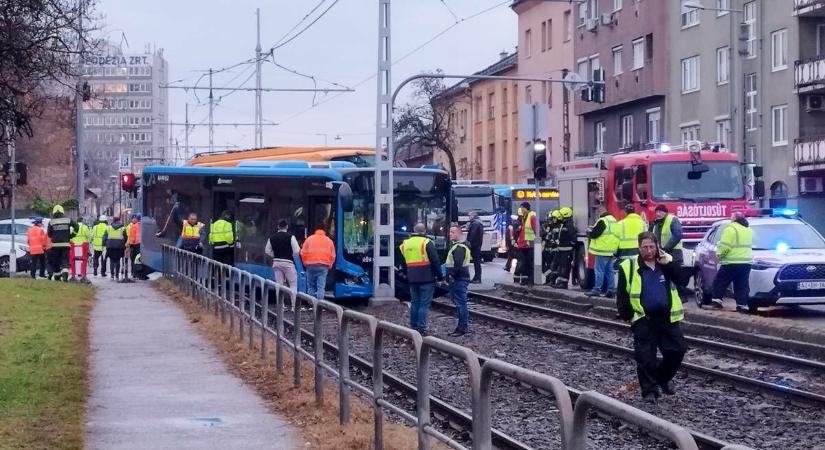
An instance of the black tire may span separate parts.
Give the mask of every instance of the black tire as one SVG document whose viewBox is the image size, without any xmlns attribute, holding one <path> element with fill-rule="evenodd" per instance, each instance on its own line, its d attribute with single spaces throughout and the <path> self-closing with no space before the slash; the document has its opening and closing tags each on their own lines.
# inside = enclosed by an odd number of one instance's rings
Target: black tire
<svg viewBox="0 0 825 450">
<path fill-rule="evenodd" d="M 10 257 L 8 256 L 2 256 L 4 257 L 0 257 L 0 277 L 6 278 L 5 277 L 10 277 Z"/>
<path fill-rule="evenodd" d="M 704 278 L 702 274 L 701 270 L 697 270 L 696 274 L 694 278 L 694 292 L 695 294 L 694 298 L 698 306 L 702 306 L 700 305 L 710 302 L 711 298 L 711 293 L 705 288 L 704 283 Z"/>
<path fill-rule="evenodd" d="M 587 267 L 587 254 L 583 247 L 579 246 L 576 250 L 575 257 L 575 272 L 579 287 L 584 290 L 589 290 L 593 288 L 594 280 L 595 277 L 593 269 Z"/>
</svg>

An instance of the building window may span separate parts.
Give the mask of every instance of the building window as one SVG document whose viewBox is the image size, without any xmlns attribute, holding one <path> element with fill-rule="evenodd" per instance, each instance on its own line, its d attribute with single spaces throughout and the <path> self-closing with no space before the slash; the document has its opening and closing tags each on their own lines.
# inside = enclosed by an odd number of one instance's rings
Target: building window
<svg viewBox="0 0 825 450">
<path fill-rule="evenodd" d="M 681 16 L 681 24 L 683 29 L 697 25 L 700 23 L 700 10 L 697 8 L 684 7 Z"/>
<path fill-rule="evenodd" d="M 724 147 L 727 148 L 729 144 L 729 135 L 731 130 L 730 125 L 730 119 L 724 119 L 716 121 L 716 141 Z"/>
<path fill-rule="evenodd" d="M 772 108 L 772 142 L 773 146 L 783 146 L 788 144 L 786 127 L 787 109 L 787 105 L 780 105 Z"/>
<path fill-rule="evenodd" d="M 755 130 L 758 125 L 757 121 L 758 117 L 757 96 L 757 86 L 756 73 L 745 75 L 746 106 L 746 130 Z"/>
<path fill-rule="evenodd" d="M 817 54 L 820 55 L 825 54 L 825 23 L 817 25 Z"/>
<path fill-rule="evenodd" d="M 612 49 L 613 63 L 613 69 L 614 75 L 618 75 L 623 73 L 622 62 L 622 46 L 617 46 Z"/>
<path fill-rule="evenodd" d="M 700 88 L 699 80 L 700 72 L 700 64 L 699 55 L 684 59 L 681 61 L 682 83 L 682 94 L 698 91 Z"/>
<path fill-rule="evenodd" d="M 700 125 L 692 125 L 690 126 L 682 127 L 681 129 L 682 143 L 685 144 L 691 141 L 700 141 Z"/>
<path fill-rule="evenodd" d="M 572 31 L 571 14 L 570 10 L 564 12 L 563 24 L 564 28 L 564 41 L 567 42 L 572 39 Z"/>
<path fill-rule="evenodd" d="M 589 4 L 588 5 L 588 10 L 589 18 L 594 19 L 592 18 L 597 18 L 599 17 L 598 6 L 600 0 L 587 0 Z"/>
<path fill-rule="evenodd" d="M 747 28 L 747 36 L 746 41 L 747 57 L 752 58 L 756 57 L 756 1 L 751 1 L 744 4 L 744 22 Z"/>
<path fill-rule="evenodd" d="M 787 40 L 787 29 L 783 29 L 771 33 L 772 63 L 772 71 L 784 70 L 788 68 L 787 55 L 788 51 Z"/>
<path fill-rule="evenodd" d="M 730 47 L 722 47 L 717 49 L 716 55 L 717 57 L 717 84 L 720 85 L 726 84 L 729 82 L 730 74 Z"/>
<path fill-rule="evenodd" d="M 594 131 L 595 133 L 595 149 L 596 153 L 604 153 L 605 147 L 605 141 L 607 128 L 603 120 L 595 123 Z"/>
<path fill-rule="evenodd" d="M 640 38 L 633 41 L 632 40 L 633 59 L 633 64 L 632 69 L 636 70 L 640 69 L 644 67 L 644 61 L 645 51 L 644 38 Z"/>
<path fill-rule="evenodd" d="M 490 143 L 488 147 L 488 171 L 495 171 L 496 166 L 495 149 L 495 145 L 494 143 Z"/>
<path fill-rule="evenodd" d="M 653 52 L 654 48 L 653 43 L 653 35 L 652 33 L 645 35 L 645 56 L 646 60 L 652 60 L 653 58 Z"/>
<path fill-rule="evenodd" d="M 716 0 L 717 17 L 725 16 L 729 13 L 730 5 L 730 0 Z"/>
<path fill-rule="evenodd" d="M 621 142 L 622 148 L 630 148 L 633 144 L 633 115 L 626 115 L 621 117 Z"/>
<path fill-rule="evenodd" d="M 597 70 L 601 69 L 599 54 L 595 54 L 590 57 L 589 62 L 589 73 L 588 80 L 592 80 L 593 78 L 593 73 Z"/>
<path fill-rule="evenodd" d="M 546 102 L 548 106 L 548 108 L 552 108 L 553 90 L 553 86 L 549 82 L 545 82 L 543 83 L 544 95 L 544 99 L 546 99 Z"/>
<path fill-rule="evenodd" d="M 588 80 L 590 79 L 590 75 L 588 72 L 588 61 L 587 59 L 583 59 L 578 61 L 577 62 L 577 69 L 576 69 L 579 76 L 581 76 L 584 80 Z"/>
<path fill-rule="evenodd" d="M 495 100 L 494 93 L 489 93 L 488 96 L 488 120 L 493 120 L 495 116 L 494 117 L 495 111 Z"/>
<path fill-rule="evenodd" d="M 508 89 L 507 87 L 503 87 L 502 92 L 502 115 L 504 116 L 508 114 L 509 109 L 508 100 L 509 102 L 508 93 Z"/>
<path fill-rule="evenodd" d="M 552 47 L 552 36 L 553 32 L 552 19 L 548 19 L 546 23 L 547 23 L 546 38 L 546 47 L 549 51 Z"/>
<path fill-rule="evenodd" d="M 647 135 L 649 143 L 657 143 L 661 141 L 660 133 L 661 115 L 661 111 L 658 107 L 647 111 Z"/>
<path fill-rule="evenodd" d="M 482 170 L 482 147 L 477 145 L 476 150 L 475 159 L 473 162 L 474 169 L 472 172 L 480 174 Z"/>
<path fill-rule="evenodd" d="M 578 26 L 584 26 L 587 18 L 587 4 L 585 1 L 581 1 L 578 5 Z"/>
<path fill-rule="evenodd" d="M 507 165 L 508 163 L 507 156 L 510 149 L 508 145 L 508 140 L 504 138 L 502 148 L 503 154 L 502 161 L 502 165 L 505 170 L 507 170 Z"/>
<path fill-rule="evenodd" d="M 545 52 L 547 48 L 547 23 L 548 22 L 544 21 L 541 24 L 541 52 Z"/>
<path fill-rule="evenodd" d="M 528 105 L 532 105 L 533 101 L 532 94 L 532 87 L 531 85 L 527 85 L 526 87 L 525 85 L 525 101 Z"/>
<path fill-rule="evenodd" d="M 621 0 L 613 0 L 613 12 L 618 11 L 622 9 L 622 5 L 623 1 Z"/>
<path fill-rule="evenodd" d="M 476 96 L 474 100 L 474 114 L 475 120 L 476 122 L 480 122 L 482 117 L 480 112 L 481 110 L 482 97 L 480 96 Z"/>
<path fill-rule="evenodd" d="M 531 55 L 532 36 L 531 29 L 527 29 L 525 32 L 525 40 L 524 47 L 525 57 L 529 58 Z"/>
</svg>

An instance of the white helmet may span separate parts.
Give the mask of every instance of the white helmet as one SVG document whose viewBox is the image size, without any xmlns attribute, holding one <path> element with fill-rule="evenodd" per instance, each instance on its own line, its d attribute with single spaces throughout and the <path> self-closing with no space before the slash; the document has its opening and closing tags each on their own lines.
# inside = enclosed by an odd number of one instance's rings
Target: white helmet
<svg viewBox="0 0 825 450">
<path fill-rule="evenodd" d="M 99 217 L 99 221 L 105 222 L 106 220 L 107 222 L 107 218 L 106 215 L 100 215 Z"/>
</svg>

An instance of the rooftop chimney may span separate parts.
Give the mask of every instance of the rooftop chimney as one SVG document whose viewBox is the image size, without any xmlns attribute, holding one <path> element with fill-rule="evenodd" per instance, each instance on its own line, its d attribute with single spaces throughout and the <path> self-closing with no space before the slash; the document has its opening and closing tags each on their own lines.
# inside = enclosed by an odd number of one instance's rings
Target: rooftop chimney
<svg viewBox="0 0 825 450">
<path fill-rule="evenodd" d="M 503 50 L 502 51 L 499 55 L 500 56 L 500 60 L 503 60 L 509 56 L 509 53 Z"/>
</svg>

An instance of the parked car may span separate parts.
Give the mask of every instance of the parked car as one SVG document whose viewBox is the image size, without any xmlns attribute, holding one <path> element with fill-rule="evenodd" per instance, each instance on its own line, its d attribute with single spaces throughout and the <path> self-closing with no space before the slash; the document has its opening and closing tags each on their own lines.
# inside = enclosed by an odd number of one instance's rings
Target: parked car
<svg viewBox="0 0 825 450">
<path fill-rule="evenodd" d="M 15 220 L 14 229 L 15 227 L 15 240 L 20 242 L 25 243 L 27 236 L 27 232 L 30 227 L 33 226 L 33 221 L 29 218 L 20 218 Z M 11 219 L 0 220 L 0 241 L 11 241 L 11 229 L 12 231 Z M 48 219 L 44 219 L 43 225 L 44 229 L 48 224 Z"/>
<path fill-rule="evenodd" d="M 25 242 L 15 243 L 16 249 L 17 272 L 24 272 L 29 270 L 31 262 L 31 258 L 29 254 L 29 249 Z M 12 245 L 10 241 L 0 240 L 0 277 L 8 277 L 10 273 L 10 258 Z"/>
<path fill-rule="evenodd" d="M 747 218 L 753 233 L 753 258 L 750 276 L 750 291 L 749 308 L 754 312 L 759 306 L 825 304 L 825 239 L 810 225 L 797 216 L 795 209 L 765 210 L 761 216 Z M 730 221 L 724 220 L 717 222 L 710 228 L 694 250 L 694 266 L 697 270 L 694 285 L 697 302 L 710 300 L 713 281 L 720 267 L 716 253 L 716 246 L 721 237 L 723 228 Z"/>
</svg>

